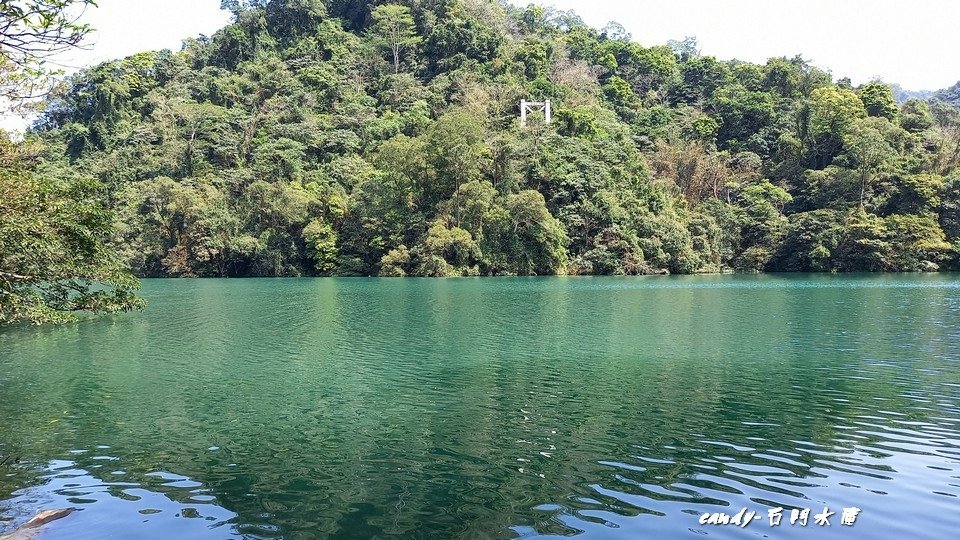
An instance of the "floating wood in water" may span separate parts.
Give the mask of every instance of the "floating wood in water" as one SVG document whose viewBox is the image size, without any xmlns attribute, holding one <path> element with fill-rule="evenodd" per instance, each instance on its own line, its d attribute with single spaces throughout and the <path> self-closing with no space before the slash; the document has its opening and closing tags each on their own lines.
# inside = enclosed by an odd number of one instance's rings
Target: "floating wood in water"
<svg viewBox="0 0 960 540">
<path fill-rule="evenodd" d="M 16 530 L 11 534 L 0 537 L 0 540 L 27 540 L 35 538 L 40 528 L 52 522 L 66 517 L 78 510 L 74 508 L 66 508 L 68 509 L 47 510 L 38 514 Z"/>
</svg>

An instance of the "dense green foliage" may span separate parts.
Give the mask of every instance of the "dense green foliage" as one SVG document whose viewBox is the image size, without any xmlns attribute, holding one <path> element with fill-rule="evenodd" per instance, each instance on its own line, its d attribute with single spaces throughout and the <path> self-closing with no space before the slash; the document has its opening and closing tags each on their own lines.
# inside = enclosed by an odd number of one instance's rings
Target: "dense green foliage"
<svg viewBox="0 0 960 540">
<path fill-rule="evenodd" d="M 97 181 L 80 177 L 60 178 L 36 172 L 30 145 L 13 145 L 0 131 L 0 324 L 24 320 L 39 322 L 58 322 L 70 319 L 76 311 L 115 312 L 142 307 L 143 301 L 133 296 L 138 284 L 130 274 L 128 265 L 107 245 L 113 229 L 113 216 L 104 207 Z"/>
<path fill-rule="evenodd" d="M 960 237 L 960 112 L 947 105 L 911 100 L 898 107 L 890 87 L 876 82 L 853 88 L 800 59 L 774 58 L 762 66 L 701 56 L 691 41 L 647 48 L 631 41 L 619 25 L 593 30 L 574 15 L 533 6 L 521 10 L 487 0 L 360 2 L 348 0 L 238 0 L 223 2 L 235 21 L 209 38 L 189 39 L 181 52 L 147 52 L 101 65 L 75 76 L 52 100 L 32 135 L 46 143 L 45 167 L 97 177 L 121 223 L 113 240 L 141 276 L 413 275 L 417 276 L 686 273 L 710 271 L 910 271 L 955 268 Z M 518 127 L 519 100 L 553 100 L 557 120 L 548 126 L 534 116 L 528 129 Z"/>
<path fill-rule="evenodd" d="M 113 214 L 106 206 L 100 183 L 91 176 L 67 169 L 47 166 L 40 157 L 40 147 L 34 142 L 13 141 L 0 129 L 0 324 L 22 321 L 59 322 L 74 318 L 76 312 L 113 312 L 141 308 L 144 302 L 133 294 L 138 285 L 126 262 L 112 246 L 111 237 L 114 230 Z M 91 29 L 77 21 L 77 7 L 95 5 L 94 0 L 0 0 L 0 103 L 16 110 L 33 104 L 32 99 L 41 95 L 56 72 L 48 69 L 44 61 L 49 56 L 77 45 Z"/>
</svg>

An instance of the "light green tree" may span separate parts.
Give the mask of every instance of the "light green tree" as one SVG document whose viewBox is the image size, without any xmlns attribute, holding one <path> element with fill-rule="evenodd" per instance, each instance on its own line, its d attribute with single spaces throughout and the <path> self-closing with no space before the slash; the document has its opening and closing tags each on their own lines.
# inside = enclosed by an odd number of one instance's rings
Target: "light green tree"
<svg viewBox="0 0 960 540">
<path fill-rule="evenodd" d="M 891 121 L 895 120 L 899 110 L 890 87 L 880 82 L 873 82 L 862 85 L 857 92 L 866 109 L 868 116 L 884 117 Z"/>
<path fill-rule="evenodd" d="M 303 235 L 308 247 L 308 254 L 314 262 L 315 269 L 323 275 L 330 275 L 335 269 L 339 251 L 337 245 L 338 237 L 337 233 L 329 223 L 319 219 L 315 219 L 304 228 Z"/>
<path fill-rule="evenodd" d="M 396 4 L 383 4 L 374 9 L 371 15 L 374 22 L 371 28 L 371 34 L 376 45 L 389 49 L 392 54 L 395 73 L 399 73 L 401 56 L 402 52 L 415 46 L 421 42 L 421 38 L 417 35 L 414 20 L 408 7 Z"/>
<path fill-rule="evenodd" d="M 887 162 L 894 153 L 882 132 L 870 118 L 852 123 L 849 127 L 844 137 L 844 145 L 849 156 L 855 160 L 860 182 L 860 208 L 864 207 L 867 189 L 876 172 Z"/>
<path fill-rule="evenodd" d="M 854 121 L 867 115 L 863 102 L 855 93 L 849 90 L 833 86 L 820 88 L 812 92 L 810 100 L 810 132 L 815 135 L 832 135 L 841 137 L 845 134 L 846 130 Z"/>
</svg>

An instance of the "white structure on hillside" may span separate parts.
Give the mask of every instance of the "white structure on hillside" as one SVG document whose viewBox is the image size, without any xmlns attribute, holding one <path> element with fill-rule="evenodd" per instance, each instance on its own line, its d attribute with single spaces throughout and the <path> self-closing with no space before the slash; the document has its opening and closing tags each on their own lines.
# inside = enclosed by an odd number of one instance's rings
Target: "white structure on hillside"
<svg viewBox="0 0 960 540">
<path fill-rule="evenodd" d="M 544 111 L 545 121 L 548 125 L 552 120 L 552 114 L 551 101 L 547 100 L 544 102 L 533 102 L 522 100 L 520 104 L 521 116 L 521 127 L 523 128 L 527 127 L 527 117 L 528 113 Z"/>
</svg>

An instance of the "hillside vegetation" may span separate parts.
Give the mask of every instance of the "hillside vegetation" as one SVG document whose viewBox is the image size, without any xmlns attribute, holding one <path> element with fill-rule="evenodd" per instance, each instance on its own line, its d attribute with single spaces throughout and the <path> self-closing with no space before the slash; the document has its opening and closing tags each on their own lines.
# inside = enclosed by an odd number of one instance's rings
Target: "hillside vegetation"
<svg viewBox="0 0 960 540">
<path fill-rule="evenodd" d="M 599 30 L 587 26 L 574 14 L 537 7 L 517 8 L 487 0 L 405 0 L 391 3 L 347 0 L 224 1 L 234 21 L 213 36 L 187 40 L 181 51 L 146 52 L 93 67 L 71 78 L 47 103 L 44 115 L 28 138 L 45 146 L 33 170 L 42 177 L 96 179 L 99 197 L 118 220 L 110 241 L 139 276 L 264 276 L 343 275 L 419 276 L 684 273 L 734 271 L 926 271 L 957 268 L 960 239 L 960 111 L 947 104 L 910 100 L 898 107 L 889 86 L 875 82 L 855 88 L 800 59 L 775 58 L 761 65 L 700 56 L 692 40 L 651 47 L 638 44 L 616 23 Z M 525 130 L 519 126 L 519 100 L 552 100 L 555 118 L 549 126 L 536 114 Z"/>
</svg>

